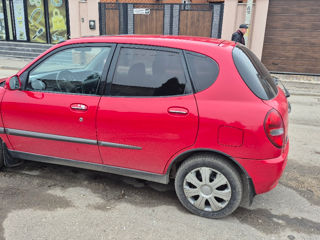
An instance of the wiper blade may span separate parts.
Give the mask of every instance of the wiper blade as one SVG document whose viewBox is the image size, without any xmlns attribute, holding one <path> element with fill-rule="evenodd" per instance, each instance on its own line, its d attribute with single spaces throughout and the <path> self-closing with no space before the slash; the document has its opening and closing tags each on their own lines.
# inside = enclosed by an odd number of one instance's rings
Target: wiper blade
<svg viewBox="0 0 320 240">
<path fill-rule="evenodd" d="M 278 77 L 274 77 L 273 75 L 273 79 L 276 85 L 278 85 L 279 81 L 279 78 Z"/>
<path fill-rule="evenodd" d="M 283 89 L 285 93 L 286 98 L 290 97 L 290 93 L 285 86 L 281 80 L 277 77 L 273 77 L 273 79 L 276 85 L 279 85 L 279 82 L 283 88 Z"/>
</svg>

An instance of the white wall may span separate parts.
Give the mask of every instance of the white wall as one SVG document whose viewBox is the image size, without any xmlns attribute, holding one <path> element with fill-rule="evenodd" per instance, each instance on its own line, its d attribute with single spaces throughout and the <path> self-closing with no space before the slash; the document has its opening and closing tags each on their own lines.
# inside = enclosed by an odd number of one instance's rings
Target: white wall
<svg viewBox="0 0 320 240">
<path fill-rule="evenodd" d="M 99 11 L 98 6 L 99 0 L 69 0 L 69 8 L 70 24 L 70 28 L 71 38 L 76 38 L 84 36 L 95 36 L 99 35 Z M 96 24 L 96 29 L 94 30 L 89 29 L 89 20 L 95 20 Z"/>
<path fill-rule="evenodd" d="M 251 22 L 248 33 L 248 41 L 245 45 L 249 48 L 261 59 L 262 55 L 264 40 L 266 25 L 269 4 L 269 0 L 256 0 L 253 9 L 252 13 Z M 224 14 L 223 18 L 222 33 L 222 39 L 231 40 L 232 33 L 236 31 L 241 23 L 245 23 L 246 4 L 238 4 L 238 0 L 225 0 Z"/>
</svg>

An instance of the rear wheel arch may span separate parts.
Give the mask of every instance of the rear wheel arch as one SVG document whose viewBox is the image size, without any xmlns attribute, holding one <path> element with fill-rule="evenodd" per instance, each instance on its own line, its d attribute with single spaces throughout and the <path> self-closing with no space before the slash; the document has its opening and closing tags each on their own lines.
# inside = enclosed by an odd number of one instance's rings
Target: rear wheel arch
<svg viewBox="0 0 320 240">
<path fill-rule="evenodd" d="M 251 178 L 245 169 L 233 158 L 229 155 L 220 151 L 211 149 L 193 149 L 182 153 L 171 161 L 166 173 L 168 174 L 171 179 L 174 179 L 176 175 L 177 171 L 183 162 L 184 162 L 192 156 L 196 155 L 209 154 L 215 156 L 219 156 L 223 158 L 228 163 L 234 167 L 235 169 L 239 174 L 240 175 L 243 187 L 243 191 L 242 200 L 240 205 L 243 206 L 248 206 L 252 203 L 254 195 L 255 196 L 256 195 L 255 190 L 252 179 Z"/>
</svg>

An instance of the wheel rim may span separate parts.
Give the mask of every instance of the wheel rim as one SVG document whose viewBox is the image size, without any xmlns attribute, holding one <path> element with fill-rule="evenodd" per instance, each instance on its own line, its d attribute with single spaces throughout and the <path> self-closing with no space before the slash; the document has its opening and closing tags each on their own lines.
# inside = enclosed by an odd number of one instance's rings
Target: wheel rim
<svg viewBox="0 0 320 240">
<path fill-rule="evenodd" d="M 189 202 L 194 206 L 200 210 L 206 211 L 213 212 L 223 209 L 229 202 L 231 198 L 231 188 L 228 180 L 223 174 L 216 170 L 211 168 L 206 167 L 202 167 L 193 170 L 186 175 L 184 181 L 183 185 L 184 193 Z"/>
</svg>

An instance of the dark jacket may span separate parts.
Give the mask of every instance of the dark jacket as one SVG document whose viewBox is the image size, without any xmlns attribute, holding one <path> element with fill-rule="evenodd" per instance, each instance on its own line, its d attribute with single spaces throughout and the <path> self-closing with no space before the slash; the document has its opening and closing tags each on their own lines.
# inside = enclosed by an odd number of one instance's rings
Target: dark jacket
<svg viewBox="0 0 320 240">
<path fill-rule="evenodd" d="M 244 45 L 245 45 L 245 40 L 243 36 L 243 33 L 239 30 L 236 31 L 236 32 L 232 34 L 232 41 L 238 42 Z"/>
</svg>

